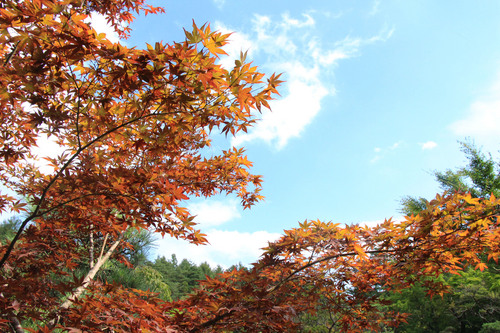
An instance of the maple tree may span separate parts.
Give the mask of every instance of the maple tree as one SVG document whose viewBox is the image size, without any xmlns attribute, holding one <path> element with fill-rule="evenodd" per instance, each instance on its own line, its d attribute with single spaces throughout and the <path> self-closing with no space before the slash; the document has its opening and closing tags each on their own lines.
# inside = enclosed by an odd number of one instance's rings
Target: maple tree
<svg viewBox="0 0 500 333">
<path fill-rule="evenodd" d="M 500 253 L 500 233 L 498 228 L 500 209 L 500 200 L 493 196 L 488 199 L 473 198 L 469 194 L 459 193 L 438 196 L 430 202 L 428 208 L 418 215 L 407 216 L 403 222 L 388 220 L 375 227 L 354 225 L 346 226 L 318 221 L 306 221 L 297 228 L 286 231 L 283 237 L 269 246 L 259 261 L 248 271 L 243 270 L 226 273 L 219 278 L 209 279 L 189 298 L 171 306 L 186 310 L 177 314 L 183 330 L 191 332 L 244 328 L 250 331 L 292 331 L 301 324 L 296 320 L 298 314 L 317 311 L 322 308 L 329 309 L 336 319 L 336 326 L 343 331 L 353 332 L 376 331 L 385 326 L 397 326 L 407 315 L 386 312 L 382 305 L 386 304 L 382 292 L 402 290 L 417 282 L 421 282 L 429 295 L 441 295 L 447 291 L 447 285 L 443 281 L 428 278 L 445 273 L 456 274 L 469 265 L 482 271 L 487 267 L 481 256 L 486 255 L 489 260 L 498 260 Z"/>
<path fill-rule="evenodd" d="M 2 60 L 0 86 L 0 176 L 3 186 L 0 202 L 0 212 L 27 212 L 13 241 L 2 245 L 0 264 L 2 271 L 0 279 L 0 321 L 16 322 L 19 317 L 54 323 L 59 311 L 68 308 L 85 290 L 103 263 L 127 244 L 123 237 L 127 228 L 152 229 L 156 232 L 202 244 L 206 242 L 204 235 L 197 230 L 189 211 L 180 204 L 192 196 L 210 196 L 219 192 L 237 193 L 246 209 L 260 199 L 261 177 L 249 173 L 250 164 L 242 149 L 233 148 L 211 157 L 204 157 L 204 148 L 210 146 L 210 132 L 217 129 L 227 135 L 243 131 L 255 121 L 252 111 L 266 106 L 280 82 L 275 74 L 264 82 L 264 75 L 242 57 L 229 72 L 216 63 L 228 36 L 211 30 L 209 25 L 194 28 L 181 43 L 147 45 L 146 49 L 128 48 L 118 43 L 112 43 L 92 28 L 90 14 L 102 14 L 121 37 L 126 37 L 133 12 L 149 14 L 164 10 L 145 5 L 143 0 L 129 1 L 34 0 L 30 1 L 5 1 L 0 4 L 0 56 Z M 42 172 L 33 149 L 46 135 L 61 147 L 61 155 L 45 157 L 54 172 Z M 83 263 L 88 264 L 90 270 L 84 277 L 58 280 L 53 276 L 68 276 L 73 269 Z"/>
<path fill-rule="evenodd" d="M 229 36 L 211 30 L 209 25 L 193 26 L 182 43 L 147 45 L 146 49 L 130 48 L 111 42 L 93 30 L 89 14 L 101 13 L 122 37 L 126 37 L 133 12 L 151 14 L 163 9 L 145 5 L 143 0 L 29 0 L 1 2 L 0 11 L 0 139 L 1 212 L 26 212 L 15 237 L 0 246 L 0 329 L 23 332 L 22 323 L 31 323 L 34 330 L 182 332 L 245 330 L 256 331 L 292 331 L 298 328 L 297 313 L 317 310 L 320 296 L 329 295 L 321 305 L 334 312 L 343 330 L 358 331 L 388 323 L 396 325 L 405 315 L 381 313 L 378 290 L 397 290 L 422 280 L 433 294 L 445 293 L 445 286 L 424 278 L 444 272 L 456 273 L 468 264 L 484 270 L 486 264 L 478 258 L 482 253 L 497 261 L 499 254 L 498 209 L 500 202 L 494 195 L 485 200 L 461 193 L 439 196 L 422 212 L 399 223 L 388 220 L 376 227 L 348 226 L 308 220 L 268 246 L 260 260 L 249 269 L 236 269 L 206 280 L 189 297 L 175 302 L 165 302 L 152 293 L 94 281 L 94 277 L 107 259 L 114 257 L 126 263 L 120 251 L 130 246 L 125 237 L 128 229 L 147 229 L 202 245 L 206 240 L 182 202 L 194 196 L 209 196 L 219 193 L 235 193 L 247 209 L 260 199 L 261 177 L 249 173 L 250 164 L 242 149 L 232 149 L 205 158 L 212 130 L 231 136 L 255 123 L 254 110 L 261 110 L 277 92 L 279 74 L 266 78 L 242 56 L 229 71 L 217 64 Z M 45 158 L 54 171 L 42 172 L 33 148 L 47 135 L 61 147 L 62 154 Z M 77 266 L 89 268 L 83 277 L 73 273 Z"/>
</svg>

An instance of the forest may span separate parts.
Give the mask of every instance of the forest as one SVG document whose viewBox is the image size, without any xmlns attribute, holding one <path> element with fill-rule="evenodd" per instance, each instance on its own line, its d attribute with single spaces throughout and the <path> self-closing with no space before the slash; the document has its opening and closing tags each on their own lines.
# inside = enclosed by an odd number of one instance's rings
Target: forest
<svg viewBox="0 0 500 333">
<path fill-rule="evenodd" d="M 434 176 L 444 192 L 432 198 L 403 197 L 401 204 L 404 220 L 387 219 L 375 226 L 306 220 L 269 244 L 251 266 L 235 265 L 227 269 L 165 257 L 152 258 L 149 254 L 156 235 L 179 238 L 199 245 L 208 243 L 185 204 L 191 198 L 228 194 L 236 195 L 245 209 L 261 201 L 262 176 L 251 174 L 252 165 L 242 148 L 232 148 L 207 157 L 203 152 L 212 145 L 212 132 L 232 137 L 257 123 L 254 113 L 269 108 L 269 102 L 280 94 L 280 74 L 262 74 L 243 53 L 230 70 L 217 64 L 230 36 L 194 23 L 181 42 L 147 44 L 146 49 L 132 48 L 108 40 L 105 35 L 97 33 L 88 19 L 91 13 L 103 14 L 117 34 L 126 39 L 135 14 L 156 15 L 165 9 L 148 5 L 144 0 L 25 0 L 0 3 L 0 168 L 0 212 L 14 216 L 0 224 L 0 330 L 8 332 L 443 332 L 500 332 L 498 260 L 500 253 L 500 163 L 469 141 L 460 143 L 469 164 L 461 168 L 435 172 Z M 33 151 L 41 136 L 51 137 L 61 150 L 59 156 L 45 158 L 52 171 L 43 170 Z"/>
</svg>

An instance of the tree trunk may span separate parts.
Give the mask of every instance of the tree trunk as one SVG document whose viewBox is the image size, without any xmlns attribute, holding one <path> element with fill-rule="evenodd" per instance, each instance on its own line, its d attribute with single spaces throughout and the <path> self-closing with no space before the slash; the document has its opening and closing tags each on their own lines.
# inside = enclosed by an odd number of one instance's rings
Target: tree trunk
<svg viewBox="0 0 500 333">
<path fill-rule="evenodd" d="M 81 286 L 78 287 L 68 298 L 61 306 L 61 309 L 66 309 L 70 307 L 74 300 L 80 296 L 84 291 L 90 281 L 94 278 L 96 274 L 104 263 L 109 259 L 113 252 L 119 244 L 123 237 L 123 232 L 114 243 L 110 247 L 104 256 L 101 255 L 96 262 L 94 266 L 90 270 L 84 279 Z"/>
<path fill-rule="evenodd" d="M 25 332 L 20 323 L 17 317 L 13 315 L 9 318 L 10 320 L 10 324 L 13 331 L 13 332 L 18 333 L 25 333 Z"/>
<path fill-rule="evenodd" d="M 93 268 L 94 264 L 94 241 L 93 224 L 91 224 L 90 237 L 90 242 L 89 259 L 89 265 L 91 269 Z"/>
<path fill-rule="evenodd" d="M 81 285 L 73 291 L 73 292 L 67 299 L 60 307 L 61 310 L 68 309 L 73 304 L 74 300 L 78 298 L 85 290 L 88 285 L 93 279 L 99 270 L 102 266 L 110 257 L 124 236 L 124 232 L 122 232 L 114 243 L 110 247 L 103 256 L 104 247 L 106 243 L 104 241 L 103 247 L 101 250 L 101 255 L 87 274 L 84 279 Z M 54 319 L 48 323 L 48 327 L 53 328 L 59 322 L 59 317 Z M 107 240 L 107 234 L 106 237 Z"/>
</svg>

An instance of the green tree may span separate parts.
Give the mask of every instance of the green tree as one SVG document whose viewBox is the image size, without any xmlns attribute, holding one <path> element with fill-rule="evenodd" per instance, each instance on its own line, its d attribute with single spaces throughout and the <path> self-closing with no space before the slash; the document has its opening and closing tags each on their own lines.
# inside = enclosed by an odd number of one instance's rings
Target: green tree
<svg viewBox="0 0 500 333">
<path fill-rule="evenodd" d="M 500 277 L 496 272 L 496 266 L 482 272 L 471 268 L 464 271 L 459 275 L 445 274 L 439 277 L 450 287 L 450 292 L 441 297 L 437 296 L 431 299 L 427 297 L 425 288 L 420 284 L 416 284 L 400 293 L 392 293 L 386 298 L 392 303 L 386 310 L 408 313 L 410 314 L 406 323 L 399 326 L 394 332 L 400 333 L 441 332 L 474 333 L 480 331 L 485 324 L 500 320 L 500 295 L 499 291 Z"/>
<path fill-rule="evenodd" d="M 470 192 L 473 197 L 489 198 L 492 193 L 496 197 L 500 197 L 500 161 L 495 162 L 490 153 L 485 154 L 471 142 L 464 141 L 460 142 L 461 150 L 465 155 L 467 159 L 467 166 L 452 170 L 451 168 L 444 171 L 434 171 L 433 174 L 442 189 L 449 192 Z M 407 196 L 401 200 L 401 212 L 407 215 L 416 214 L 425 209 L 428 203 L 426 199 L 422 197 L 418 198 Z"/>
<path fill-rule="evenodd" d="M 171 289 L 165 281 L 163 275 L 151 266 L 151 263 L 147 262 L 136 267 L 128 267 L 122 263 L 114 261 L 108 261 L 102 275 L 103 275 L 102 279 L 109 283 L 114 283 L 123 286 L 123 287 L 136 289 L 158 293 L 158 297 L 166 301 L 172 301 Z"/>
<path fill-rule="evenodd" d="M 496 322 L 484 324 L 479 332 L 480 333 L 500 333 L 500 321 L 496 321 Z"/>
<path fill-rule="evenodd" d="M 450 276 L 448 281 L 451 287 L 453 292 L 447 296 L 448 306 L 448 311 L 453 314 L 456 323 L 459 324 L 459 332 L 478 332 L 484 324 L 495 321 L 500 319 L 500 276 L 497 272 L 498 267 L 493 267 L 483 272 L 470 269 L 465 271 L 460 275 Z"/>
<path fill-rule="evenodd" d="M 422 284 L 418 283 L 410 288 L 404 290 L 400 293 L 394 293 L 388 298 L 393 304 L 388 308 L 391 310 L 411 314 L 407 319 L 407 323 L 400 325 L 394 332 L 400 333 L 443 332 L 449 325 L 449 323 L 453 323 L 454 317 L 447 311 L 448 305 L 445 299 L 437 296 L 430 299 L 426 293 L 426 289 Z"/>
<path fill-rule="evenodd" d="M 464 142 L 460 142 L 463 151 L 468 161 L 468 165 L 455 171 L 449 170 L 442 172 L 435 172 L 436 179 L 444 190 L 449 191 L 465 191 L 470 192 L 472 196 L 487 198 L 492 194 L 496 197 L 500 196 L 500 161 L 495 162 L 490 153 L 486 155 L 472 143 Z"/>
<path fill-rule="evenodd" d="M 151 232 L 144 230 L 129 229 L 125 234 L 125 240 L 129 245 L 122 250 L 122 254 L 126 259 L 126 263 L 115 260 L 110 260 L 105 264 L 103 269 L 99 273 L 98 278 L 102 281 L 118 284 L 127 288 L 131 288 L 158 293 L 160 298 L 167 301 L 172 301 L 171 289 L 165 280 L 162 274 L 152 267 L 152 263 L 148 259 L 151 250 L 154 246 L 154 236 Z"/>
<path fill-rule="evenodd" d="M 173 299 L 177 300 L 186 296 L 198 286 L 200 281 L 204 280 L 208 277 L 213 278 L 218 274 L 222 273 L 223 269 L 219 266 L 214 269 L 211 268 L 209 264 L 205 262 L 197 265 L 186 259 L 184 259 L 179 263 L 175 254 L 172 254 L 170 259 L 167 259 L 163 256 L 157 258 L 151 265 L 151 267 L 160 273 L 164 282 L 171 288 L 171 294 Z"/>
<path fill-rule="evenodd" d="M 6 244 L 11 241 L 14 237 L 22 222 L 19 218 L 15 217 L 12 217 L 0 223 L 0 244 Z"/>
<path fill-rule="evenodd" d="M 411 314 L 407 324 L 401 325 L 395 332 L 477 332 L 487 323 L 500 320 L 500 277 L 498 265 L 489 262 L 489 268 L 483 272 L 468 268 L 459 275 L 446 274 L 442 277 L 450 287 L 450 292 L 442 297 L 426 298 L 425 293 L 421 285 L 417 284 L 399 294 L 392 294 L 387 298 L 394 303 L 389 309 Z M 492 194 L 497 198 L 500 194 L 500 162 L 495 162 L 490 154 L 485 154 L 472 143 L 468 142 L 460 142 L 461 148 L 467 159 L 467 165 L 454 170 L 436 171 L 432 173 L 442 189 L 449 192 L 470 192 L 473 197 L 489 198 Z M 417 214 L 426 209 L 429 203 L 427 199 L 408 196 L 401 200 L 402 207 L 401 212 L 407 215 Z"/>
</svg>

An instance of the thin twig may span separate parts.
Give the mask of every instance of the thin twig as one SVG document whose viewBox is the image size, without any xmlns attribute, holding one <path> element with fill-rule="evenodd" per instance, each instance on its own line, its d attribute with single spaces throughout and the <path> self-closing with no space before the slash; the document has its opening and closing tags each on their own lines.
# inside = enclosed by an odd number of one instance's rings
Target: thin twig
<svg viewBox="0 0 500 333">
<path fill-rule="evenodd" d="M 13 55 L 14 55 L 17 50 L 18 46 L 20 42 L 20 39 L 15 45 L 11 52 L 8 54 L 4 62 L 3 66 L 6 66 L 10 60 Z"/>
</svg>

